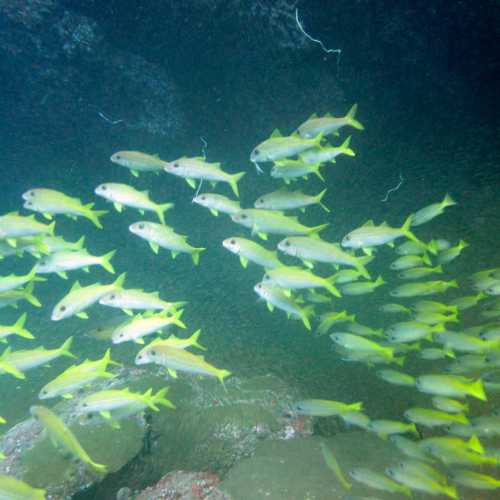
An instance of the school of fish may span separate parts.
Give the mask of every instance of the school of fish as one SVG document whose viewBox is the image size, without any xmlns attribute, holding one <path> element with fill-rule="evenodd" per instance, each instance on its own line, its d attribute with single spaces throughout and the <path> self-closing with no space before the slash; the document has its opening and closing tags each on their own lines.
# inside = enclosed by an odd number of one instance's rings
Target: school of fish
<svg viewBox="0 0 500 500">
<path fill-rule="evenodd" d="M 260 175 L 268 163 L 270 176 L 284 181 L 284 187 L 258 196 L 252 208 L 239 206 L 240 181 L 250 172 L 229 173 L 204 157 L 183 157 L 170 161 L 138 151 L 118 151 L 109 160 L 129 170 L 132 175 L 170 175 L 184 178 L 197 191 L 192 201 L 217 216 L 223 214 L 241 228 L 237 236 L 227 236 L 220 244 L 238 257 L 244 269 L 251 263 L 262 268 L 262 281 L 249 284 L 271 312 L 276 308 L 305 326 L 304 335 L 329 336 L 337 362 L 356 362 L 370 366 L 381 381 L 427 395 L 427 406 L 407 408 L 400 420 L 373 419 L 363 412 L 363 402 L 344 402 L 312 398 L 296 402 L 290 411 L 318 418 L 341 418 L 345 424 L 390 440 L 401 453 L 381 474 L 361 464 L 344 474 L 333 452 L 323 441 L 318 449 L 342 489 L 353 488 L 347 477 L 370 488 L 410 497 L 413 491 L 459 499 L 457 488 L 488 491 L 500 488 L 497 469 L 500 464 L 500 449 L 488 448 L 487 440 L 500 435 L 500 414 L 485 406 L 500 390 L 500 267 L 476 271 L 465 283 L 443 274 L 469 244 L 463 240 L 452 243 L 444 239 L 424 241 L 413 232 L 457 203 L 449 195 L 405 217 L 399 227 L 367 220 L 361 227 L 355 227 L 339 241 L 331 241 L 318 235 L 329 227 L 330 207 L 323 202 L 327 189 L 314 192 L 288 189 L 291 183 L 304 184 L 312 174 L 324 182 L 322 170 L 355 155 L 349 135 L 337 145 L 332 144 L 346 129 L 363 130 L 354 104 L 344 117 L 313 115 L 286 137 L 276 130 L 251 151 L 249 158 Z M 91 279 L 92 268 L 99 266 L 114 276 L 114 249 L 97 256 L 85 248 L 85 235 L 76 241 L 66 241 L 55 229 L 57 217 L 84 218 L 102 230 L 107 211 L 93 208 L 97 200 L 86 202 L 49 188 L 31 188 L 22 195 L 24 209 L 37 214 L 12 212 L 0 215 L 0 259 L 13 259 L 29 253 L 37 260 L 24 275 L 0 275 L 0 307 L 43 307 L 35 293 L 35 284 L 82 271 L 89 273 L 84 285 L 78 279 L 47 313 L 53 322 L 73 317 L 87 319 L 92 305 L 118 309 L 126 314 L 119 320 L 113 319 L 93 331 L 92 336 L 109 344 L 100 359 L 79 361 L 70 335 L 54 350 L 37 345 L 36 334 L 29 328 L 29 311 L 23 309 L 15 323 L 0 325 L 0 341 L 6 345 L 0 357 L 0 376 L 26 380 L 30 372 L 64 356 L 74 363 L 38 389 L 40 402 L 61 397 L 73 400 L 81 426 L 97 419 L 120 430 L 120 421 L 146 411 L 175 410 L 175 404 L 166 398 L 168 388 L 136 394 L 126 387 L 92 392 L 93 381 L 119 378 L 118 363 L 111 358 L 111 345 L 128 342 L 138 366 L 149 364 L 162 367 L 173 385 L 179 374 L 213 377 L 223 385 L 231 373 L 210 363 L 200 352 L 207 350 L 199 341 L 200 329 L 187 336 L 178 334 L 188 327 L 181 319 L 187 302 L 166 300 L 158 292 L 126 287 L 125 271 L 103 284 Z M 186 253 L 197 266 L 208 248 L 188 241 L 188 236 L 166 224 L 165 212 L 175 209 L 173 202 L 152 200 L 148 192 L 123 183 L 107 182 L 95 187 L 94 194 L 121 213 L 125 208 L 155 215 L 156 221 L 141 219 L 129 224 L 129 232 L 145 241 L 155 254 L 167 249 L 173 258 Z M 36 401 L 29 411 L 56 448 L 64 451 L 99 476 L 106 474 L 106 465 L 95 463 L 60 416 Z M 364 324 L 339 306 L 344 297 L 375 294 L 387 297 L 378 312 L 382 328 Z M 44 499 L 46 493 L 12 476 L 0 475 L 0 498 Z M 316 225 L 304 225 L 296 214 L 317 210 L 328 220 Z M 236 199 L 200 189 L 207 185 L 227 184 Z M 383 254 L 392 260 L 383 276 L 369 271 Z M 410 357 L 421 358 L 424 370 L 404 369 Z M 14 335 L 24 340 L 27 348 L 14 350 L 8 342 Z M 473 318 L 472 324 L 463 324 L 463 317 Z M 449 290 L 455 291 L 454 299 L 446 299 Z M 77 394 L 84 387 L 84 397 Z"/>
</svg>

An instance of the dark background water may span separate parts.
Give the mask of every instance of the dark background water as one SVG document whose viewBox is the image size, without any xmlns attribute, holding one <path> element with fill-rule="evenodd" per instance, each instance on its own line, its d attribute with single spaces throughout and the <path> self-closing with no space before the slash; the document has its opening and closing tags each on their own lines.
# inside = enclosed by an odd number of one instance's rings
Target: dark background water
<svg viewBox="0 0 500 500">
<path fill-rule="evenodd" d="M 95 231 L 88 222 L 60 222 L 61 231 L 71 239 L 88 232 L 88 249 L 96 253 L 119 247 L 115 268 L 128 271 L 127 285 L 161 290 L 169 297 L 191 301 L 185 317 L 191 329 L 202 327 L 214 360 L 241 375 L 269 370 L 297 380 L 309 396 L 339 398 L 348 391 L 354 399 L 369 399 L 374 387 L 366 387 L 367 369 L 333 363 L 326 339 L 313 341 L 296 322 L 284 322 L 281 313 L 267 314 L 251 289 L 262 273 L 254 267 L 243 272 L 236 259 L 220 247 L 221 240 L 233 234 L 248 234 L 227 219 L 215 218 L 191 202 L 193 191 L 182 181 L 169 176 L 132 178 L 126 170 L 109 162 L 109 156 L 118 149 L 135 149 L 157 154 L 166 159 L 200 154 L 202 137 L 208 141 L 208 159 L 222 162 L 227 171 L 249 171 L 241 184 L 242 204 L 248 207 L 258 195 L 280 185 L 266 176 L 257 176 L 248 158 L 251 149 L 277 127 L 287 134 L 313 112 L 343 115 L 355 101 L 359 104 L 359 118 L 367 129 L 354 135 L 352 145 L 358 155 L 325 169 L 329 191 L 324 201 L 333 209 L 325 238 L 337 241 L 349 230 L 370 218 L 400 225 L 410 212 L 451 193 L 461 205 L 418 233 L 423 237 L 465 238 L 474 246 L 450 272 L 460 276 L 469 269 L 498 265 L 498 225 L 500 182 L 498 127 L 499 10 L 497 1 L 373 1 L 295 2 L 305 29 L 330 47 L 343 49 L 340 59 L 305 39 L 296 26 L 294 2 L 248 1 L 145 2 L 37 0 L 29 3 L 5 0 L 0 7 L 0 166 L 3 212 L 20 208 L 20 193 L 34 186 L 52 187 L 90 202 L 95 186 L 104 181 L 130 182 L 151 192 L 154 200 L 174 201 L 177 209 L 166 220 L 198 246 L 209 247 L 195 273 L 189 258 L 155 257 L 143 243 L 128 233 L 127 225 L 139 217 L 134 211 L 106 216 L 104 232 Z M 32 326 L 46 345 L 59 345 L 62 338 L 83 328 L 76 318 L 56 327 L 47 320 L 50 309 L 70 285 L 55 277 L 39 287 L 44 309 L 29 316 Z M 6 397 L 24 411 L 40 387 L 17 385 Z M 377 321 L 363 299 L 350 307 L 369 323 Z M 313 225 L 326 220 L 324 212 L 312 209 L 302 220 Z M 84 353 L 101 353 L 102 347 L 79 339 L 77 351 Z M 389 188 L 397 184 L 401 173 L 405 183 L 385 203 L 381 201 Z M 78 275 L 86 283 L 110 278 L 98 272 L 90 276 Z M 317 193 L 322 185 L 314 179 L 307 188 Z M 112 125 L 98 113 L 123 122 Z M 13 266 L 5 261 L 1 272 L 10 272 Z M 25 270 L 30 264 L 24 260 L 15 271 Z M 10 310 L 5 321 L 15 319 L 17 313 Z M 119 355 L 132 357 L 124 347 Z M 380 262 L 374 269 L 384 271 Z"/>
</svg>

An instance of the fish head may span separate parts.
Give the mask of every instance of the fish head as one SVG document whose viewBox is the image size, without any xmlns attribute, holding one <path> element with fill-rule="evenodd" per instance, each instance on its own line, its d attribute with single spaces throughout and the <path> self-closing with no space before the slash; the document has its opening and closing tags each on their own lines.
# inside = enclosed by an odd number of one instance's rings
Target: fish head
<svg viewBox="0 0 500 500">
<path fill-rule="evenodd" d="M 211 201 L 212 201 L 211 197 L 207 194 L 205 193 L 197 196 L 192 200 L 194 204 L 195 203 L 202 206 L 210 208 L 212 205 Z"/>
<path fill-rule="evenodd" d="M 235 254 L 237 255 L 239 254 L 241 249 L 240 246 L 239 242 L 237 238 L 231 237 L 233 238 L 228 238 L 223 241 L 222 243 L 223 247 Z"/>
<path fill-rule="evenodd" d="M 131 167 L 132 163 L 129 158 L 125 151 L 119 151 L 110 156 L 110 161 L 112 162 L 125 167 Z"/>
<path fill-rule="evenodd" d="M 252 220 L 248 213 L 244 210 L 242 210 L 230 216 L 234 223 L 235 222 L 246 227 L 247 227 L 251 228 L 253 224 Z"/>
<path fill-rule="evenodd" d="M 362 241 L 358 238 L 356 236 L 353 232 L 351 232 L 344 237 L 341 242 L 341 246 L 345 248 L 359 248 L 363 245 Z"/>
<path fill-rule="evenodd" d="M 256 208 L 266 208 L 266 201 L 265 197 L 261 196 L 255 201 L 254 206 Z"/>
<path fill-rule="evenodd" d="M 400 295 L 400 291 L 397 289 L 395 289 L 390 291 L 390 295 L 394 297 L 399 297 Z"/>
<path fill-rule="evenodd" d="M 30 189 L 22 194 L 22 198 L 27 201 L 29 200 L 31 201 L 35 200 L 38 196 L 40 192 L 40 189 Z"/>
<path fill-rule="evenodd" d="M 46 386 L 42 388 L 39 393 L 38 398 L 42 400 L 47 399 L 54 397 L 50 390 L 47 386 Z"/>
<path fill-rule="evenodd" d="M 74 310 L 70 303 L 66 303 L 65 301 L 60 301 L 54 308 L 51 315 L 51 321 L 58 321 L 67 318 L 73 314 Z"/>
<path fill-rule="evenodd" d="M 270 285 L 272 282 L 273 281 L 271 276 L 267 273 L 265 273 L 262 280 L 262 283 Z"/>
<path fill-rule="evenodd" d="M 151 224 L 146 221 L 140 221 L 130 225 L 129 228 L 130 232 L 139 236 L 146 238 L 152 233 L 152 228 Z"/>
<path fill-rule="evenodd" d="M 266 288 L 264 284 L 265 283 L 259 282 L 254 286 L 254 290 L 260 297 L 265 298 L 266 298 Z"/>
<path fill-rule="evenodd" d="M 126 341 L 129 340 L 126 336 L 124 332 L 120 329 L 114 331 L 111 337 L 113 344 L 118 344 Z"/>
<path fill-rule="evenodd" d="M 296 248 L 292 245 L 292 243 L 289 238 L 284 239 L 278 243 L 277 248 L 284 253 L 288 255 L 295 256 L 297 252 Z"/>
<path fill-rule="evenodd" d="M 169 162 L 166 162 L 163 167 L 166 172 L 176 175 L 185 175 L 186 173 L 186 168 L 180 160 L 180 159 Z"/>
<path fill-rule="evenodd" d="M 51 272 L 50 265 L 50 259 L 49 257 L 46 257 L 39 259 L 37 263 L 36 264 L 36 273 L 47 273 Z"/>
<path fill-rule="evenodd" d="M 103 183 L 96 187 L 94 191 L 97 195 L 107 198 L 110 198 L 111 194 L 111 187 L 109 183 Z"/>
<path fill-rule="evenodd" d="M 158 353 L 156 349 L 153 347 L 150 347 L 143 349 L 136 355 L 135 362 L 136 365 L 141 365 L 155 362 L 155 361 L 158 357 Z"/>
<path fill-rule="evenodd" d="M 250 161 L 254 163 L 259 162 L 263 162 L 267 161 L 267 156 L 259 147 L 255 147 L 252 151 L 250 155 Z"/>
</svg>

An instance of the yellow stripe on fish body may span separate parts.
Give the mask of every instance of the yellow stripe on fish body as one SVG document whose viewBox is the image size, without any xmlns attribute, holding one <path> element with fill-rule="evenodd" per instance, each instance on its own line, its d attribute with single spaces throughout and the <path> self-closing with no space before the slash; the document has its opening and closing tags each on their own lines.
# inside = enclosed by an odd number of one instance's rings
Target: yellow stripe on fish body
<svg viewBox="0 0 500 500">
<path fill-rule="evenodd" d="M 286 289 L 319 288 L 325 288 L 333 295 L 340 298 L 340 293 L 333 284 L 335 274 L 329 278 L 323 278 L 315 275 L 309 271 L 298 267 L 288 266 L 283 266 L 278 268 L 268 270 L 264 276 L 263 281 L 265 282 L 272 283 Z"/>
<path fill-rule="evenodd" d="M 84 310 L 100 300 L 105 294 L 122 287 L 125 279 L 126 273 L 122 273 L 113 283 L 106 285 L 102 285 L 98 283 L 84 287 L 81 287 L 78 281 L 74 283 L 70 291 L 53 309 L 51 316 L 52 321 L 58 321 L 74 315 L 86 318 Z"/>
<path fill-rule="evenodd" d="M 15 239 L 20 237 L 33 236 L 45 234 L 54 235 L 55 222 L 48 224 L 44 224 L 37 221 L 33 215 L 29 216 L 21 216 L 16 211 L 2 216 L 0 216 L 0 239 L 6 239 L 9 244 L 15 247 L 16 243 Z"/>
<path fill-rule="evenodd" d="M 195 197 L 192 201 L 197 204 L 205 207 L 209 209 L 213 215 L 217 216 L 219 212 L 224 213 L 229 215 L 233 215 L 240 211 L 241 209 L 239 202 L 230 199 L 222 195 L 214 193 L 202 193 Z"/>
<path fill-rule="evenodd" d="M 324 208 L 328 213 L 329 209 L 321 203 L 321 201 L 326 192 L 326 189 L 315 196 L 305 194 L 300 191 L 289 191 L 285 189 L 280 189 L 280 190 L 270 193 L 262 195 L 254 202 L 254 207 L 259 209 L 278 210 L 290 210 L 307 207 L 311 205 L 318 204 Z"/>
<path fill-rule="evenodd" d="M 125 206 L 142 210 L 151 211 L 156 213 L 161 223 L 165 224 L 164 216 L 164 212 L 174 207 L 173 203 L 158 204 L 151 200 L 148 191 L 141 191 L 137 190 L 131 186 L 125 184 L 115 183 L 106 183 L 98 186 L 95 190 L 96 194 L 113 203 L 118 211 L 121 211 L 122 206 Z"/>
<path fill-rule="evenodd" d="M 152 155 L 137 151 L 118 151 L 111 156 L 110 160 L 114 163 L 127 168 L 135 175 L 140 171 L 158 172 L 162 171 L 167 162 L 163 161 L 156 155 Z"/>
<path fill-rule="evenodd" d="M 196 266 L 199 262 L 199 255 L 206 248 L 191 246 L 187 241 L 187 237 L 176 233 L 173 229 L 161 224 L 144 221 L 140 221 L 129 225 L 130 232 L 148 241 L 153 251 L 157 254 L 159 247 L 172 251 L 172 257 L 175 258 L 178 253 L 185 253 L 190 254 Z"/>
<path fill-rule="evenodd" d="M 72 358 L 76 358 L 76 356 L 70 352 L 73 337 L 68 337 L 59 348 L 53 349 L 45 349 L 44 347 L 40 347 L 33 349 L 12 351 L 10 347 L 5 350 L 0 357 L 0 361 L 22 372 L 47 364 L 59 357 L 64 356 Z"/>
<path fill-rule="evenodd" d="M 18 479 L 12 476 L 0 474 L 0 498 L 7 500 L 46 500 L 46 490 L 38 488 L 34 488 L 25 482 Z"/>
<path fill-rule="evenodd" d="M 288 255 L 293 256 L 308 262 L 314 261 L 333 264 L 338 264 L 353 267 L 358 270 L 363 277 L 370 279 L 370 276 L 365 266 L 374 259 L 370 256 L 358 257 L 345 251 L 337 243 L 330 243 L 322 240 L 318 237 L 299 236 L 295 237 L 289 237 L 279 242 L 278 249 Z"/>
<path fill-rule="evenodd" d="M 354 296 L 367 294 L 372 293 L 379 287 L 387 283 L 385 281 L 380 275 L 376 280 L 372 282 L 360 282 L 348 283 L 341 286 L 341 290 L 343 294 L 348 295 Z"/>
<path fill-rule="evenodd" d="M 105 294 L 99 301 L 99 304 L 122 309 L 129 312 L 132 310 L 140 309 L 153 310 L 174 310 L 186 304 L 186 302 L 169 302 L 164 300 L 159 297 L 159 292 L 146 292 L 140 289 L 122 289 L 124 288 L 111 291 Z"/>
<path fill-rule="evenodd" d="M 468 395 L 474 397 L 483 401 L 487 400 L 483 385 L 481 379 L 476 380 L 456 375 L 426 374 L 418 376 L 416 386 L 419 391 L 435 395 L 463 398 Z"/>
<path fill-rule="evenodd" d="M 254 291 L 267 302 L 268 307 L 271 311 L 275 307 L 285 312 L 302 320 L 303 323 L 307 330 L 311 330 L 310 317 L 314 314 L 314 310 L 312 306 L 307 306 L 303 308 L 281 288 L 261 282 L 254 285 Z"/>
<path fill-rule="evenodd" d="M 183 310 L 171 314 L 167 311 L 161 311 L 160 313 L 144 316 L 140 314 L 135 316 L 127 323 L 118 327 L 113 333 L 112 338 L 113 343 L 117 344 L 128 341 L 133 341 L 139 343 L 144 343 L 143 337 L 150 335 L 158 331 L 161 331 L 170 326 L 175 325 L 181 328 L 186 328 L 185 324 L 180 320 Z"/>
<path fill-rule="evenodd" d="M 294 156 L 312 147 L 320 146 L 323 138 L 322 134 L 317 135 L 311 139 L 302 139 L 299 135 L 283 136 L 276 128 L 270 138 L 257 145 L 252 151 L 250 157 L 250 161 L 255 162 L 262 162 L 273 161 Z"/>
<path fill-rule="evenodd" d="M 84 204 L 77 198 L 71 197 L 61 192 L 55 190 L 43 188 L 38 188 L 29 190 L 22 195 L 25 201 L 24 208 L 42 213 L 46 218 L 50 219 L 53 215 L 62 214 L 71 217 L 83 216 L 93 222 L 95 226 L 102 229 L 102 225 L 99 218 L 108 212 L 102 211 L 92 210 L 94 203 Z"/>
<path fill-rule="evenodd" d="M 351 470 L 350 475 L 354 480 L 372 488 L 383 491 L 387 491 L 393 493 L 401 493 L 411 498 L 411 490 L 406 486 L 404 486 L 384 475 L 366 468 L 357 467 Z"/>
<path fill-rule="evenodd" d="M 397 287 L 390 292 L 390 295 L 394 297 L 407 297 L 428 296 L 443 293 L 449 288 L 458 288 L 458 284 L 456 280 L 444 281 L 434 280 L 436 281 L 430 281 L 418 283 L 410 283 L 401 285 Z"/>
<path fill-rule="evenodd" d="M 248 261 L 253 262 L 267 269 L 273 269 L 284 266 L 277 256 L 277 252 L 268 250 L 254 241 L 243 238 L 235 237 L 224 239 L 222 246 L 240 257 L 240 261 L 243 267 L 247 267 Z"/>
<path fill-rule="evenodd" d="M 268 233 L 273 234 L 298 235 L 306 235 L 318 233 L 327 227 L 328 223 L 313 227 L 308 227 L 300 223 L 297 217 L 286 216 L 282 213 L 278 211 L 255 209 L 245 209 L 230 217 L 233 221 L 246 227 L 252 229 L 253 233 L 265 238 Z"/>
<path fill-rule="evenodd" d="M 104 475 L 107 471 L 107 466 L 94 462 L 83 448 L 73 433 L 64 423 L 61 419 L 50 410 L 42 406 L 31 406 L 30 411 L 32 416 L 41 423 L 46 430 L 52 442 L 70 453 L 74 457 L 87 465 L 93 470 Z"/>
<path fill-rule="evenodd" d="M 286 159 L 284 160 L 275 161 L 273 166 L 270 171 L 270 177 L 283 179 L 286 183 L 297 180 L 299 178 L 306 178 L 311 174 L 316 175 L 323 183 L 325 180 L 320 171 L 320 169 L 323 165 L 319 162 L 313 163 L 306 163 L 302 160 L 294 160 Z"/>
<path fill-rule="evenodd" d="M 350 147 L 351 136 L 348 136 L 340 146 L 334 147 L 315 147 L 306 150 L 299 155 L 300 160 L 306 163 L 311 164 L 323 163 L 330 162 L 335 163 L 335 159 L 339 156 L 344 154 L 353 158 L 356 154 Z"/>
<path fill-rule="evenodd" d="M 320 134 L 326 135 L 338 133 L 338 130 L 344 127 L 349 126 L 358 130 L 364 130 L 364 126 L 357 120 L 355 118 L 357 111 L 357 104 L 354 104 L 344 117 L 333 117 L 332 115 L 328 114 L 323 117 L 319 117 L 314 114 L 307 120 L 299 126 L 297 130 L 301 137 L 308 138 L 312 138 Z"/>
<path fill-rule="evenodd" d="M 416 424 L 431 427 L 448 425 L 452 423 L 456 423 L 466 425 L 470 423 L 466 416 L 462 413 L 455 413 L 451 414 L 446 412 L 433 409 L 423 408 L 410 408 L 405 411 L 404 416 L 410 421 Z"/>
<path fill-rule="evenodd" d="M 188 179 L 199 179 L 211 182 L 224 182 L 229 184 L 234 192 L 235 196 L 239 197 L 238 182 L 247 172 L 241 172 L 234 174 L 230 174 L 220 169 L 220 163 L 208 163 L 202 158 L 191 158 L 183 157 L 171 162 L 166 163 L 164 167 L 165 171 L 174 175 Z"/>
<path fill-rule="evenodd" d="M 334 473 L 337 478 L 344 488 L 344 489 L 349 490 L 352 488 L 352 484 L 346 479 L 343 473 L 337 460 L 331 450 L 326 445 L 322 440 L 320 444 L 321 451 L 326 464 Z"/>
<path fill-rule="evenodd" d="M 153 345 L 145 349 L 136 356 L 135 363 L 139 365 L 150 363 L 154 363 L 165 367 L 174 375 L 179 371 L 195 374 L 216 377 L 223 385 L 225 378 L 232 374 L 227 370 L 219 369 L 205 361 L 204 356 L 195 355 L 188 351 L 162 345 Z"/>
</svg>

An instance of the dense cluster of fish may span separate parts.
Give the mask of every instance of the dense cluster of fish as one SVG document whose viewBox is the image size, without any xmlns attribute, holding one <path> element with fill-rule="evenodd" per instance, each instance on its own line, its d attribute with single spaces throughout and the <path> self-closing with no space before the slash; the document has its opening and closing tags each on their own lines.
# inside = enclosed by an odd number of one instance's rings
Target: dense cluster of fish
<svg viewBox="0 0 500 500">
<path fill-rule="evenodd" d="M 280 236 L 275 249 L 270 249 L 251 239 L 231 235 L 222 242 L 223 247 L 238 256 L 244 269 L 251 262 L 263 268 L 263 279 L 253 287 L 271 311 L 275 308 L 302 322 L 307 330 L 329 335 L 341 360 L 386 366 L 375 373 L 386 383 L 408 387 L 432 396 L 429 408 L 408 408 L 403 417 L 409 422 L 368 418 L 362 404 L 312 399 L 296 402 L 294 412 L 320 417 L 338 416 L 348 424 L 390 439 L 407 458 L 387 468 L 386 476 L 362 467 L 350 471 L 351 478 L 372 488 L 407 495 L 415 490 L 457 498 L 456 484 L 477 489 L 495 489 L 500 483 L 495 477 L 472 470 L 455 468 L 500 463 L 500 452 L 484 448 L 479 439 L 500 434 L 500 416 L 495 414 L 470 417 L 466 396 L 486 401 L 488 392 L 500 391 L 500 298 L 500 268 L 481 271 L 470 277 L 476 293 L 445 302 L 427 299 L 459 287 L 456 280 L 433 279 L 468 246 L 463 240 L 453 246 L 443 238 L 425 242 L 415 236 L 414 229 L 442 214 L 446 208 L 456 204 L 449 196 L 408 216 L 400 228 L 370 221 L 348 233 L 340 242 L 323 240 L 317 235 L 329 225 L 306 226 L 288 212 L 316 205 L 329 212 L 323 201 L 326 189 L 314 195 L 285 188 L 258 196 L 253 208 L 241 208 L 239 201 L 217 193 L 199 192 L 203 182 L 228 184 L 236 198 L 244 172 L 229 174 L 203 157 L 181 158 L 170 162 L 137 151 L 121 151 L 111 155 L 111 161 L 130 170 L 135 177 L 141 172 L 168 173 L 185 179 L 197 192 L 193 201 L 217 216 L 221 212 L 265 242 L 271 234 Z M 200 330 L 185 338 L 172 334 L 172 328 L 186 329 L 181 317 L 187 302 L 163 300 L 157 292 L 126 288 L 124 272 L 111 282 L 81 285 L 77 280 L 50 312 L 52 321 L 61 321 L 74 316 L 85 319 L 94 304 L 123 310 L 129 318 L 102 325 L 92 336 L 115 344 L 127 342 L 140 344 L 134 363 L 160 365 L 174 380 L 180 372 L 217 378 L 223 384 L 231 372 L 215 367 L 193 349 L 206 350 L 199 342 Z M 0 307 L 16 306 L 23 301 L 42 307 L 34 292 L 35 284 L 55 274 L 66 280 L 69 272 L 99 266 L 114 275 L 113 252 L 93 256 L 85 247 L 85 237 L 70 243 L 55 233 L 54 216 L 83 217 L 102 229 L 101 217 L 107 213 L 53 189 L 37 188 L 23 193 L 24 208 L 41 214 L 49 223 L 16 212 L 0 216 L 0 258 L 14 257 L 29 253 L 38 260 L 26 275 L 0 276 Z M 339 136 L 344 128 L 362 129 L 355 104 L 343 118 L 312 116 L 287 137 L 276 131 L 251 151 L 250 160 L 262 174 L 262 164 L 272 162 L 270 175 L 288 184 L 314 174 L 323 181 L 321 169 L 341 156 L 354 157 L 350 136 L 334 147 L 326 139 Z M 205 248 L 193 246 L 165 222 L 165 211 L 173 209 L 173 203 L 157 203 L 131 185 L 110 182 L 99 185 L 94 192 L 121 212 L 124 207 L 154 213 L 159 222 L 141 220 L 129 225 L 130 232 L 146 241 L 155 254 L 161 249 L 170 251 L 174 259 L 179 253 L 189 254 L 196 266 Z M 161 407 L 176 408 L 166 397 L 167 388 L 137 394 L 127 388 L 86 392 L 84 397 L 74 399 L 81 426 L 99 420 L 119 429 L 121 420 L 148 410 L 159 411 Z M 387 284 L 382 276 L 373 279 L 368 269 L 381 247 L 388 245 L 397 253 L 390 267 L 403 282 L 390 289 L 389 296 L 409 302 L 383 304 L 381 314 L 400 319 L 380 329 L 358 323 L 354 315 L 331 308 L 341 297 L 371 294 Z M 39 399 L 72 398 L 77 390 L 91 387 L 94 381 L 121 376 L 108 348 L 102 358 L 73 364 L 40 389 Z M 70 335 L 57 349 L 34 348 L 14 351 L 8 344 L 0 357 L 0 374 L 25 379 L 26 372 L 63 356 L 76 360 Z M 106 467 L 93 461 L 61 418 L 44 406 L 33 405 L 30 413 L 46 430 L 52 442 L 100 475 L 106 472 Z M 0 475 L 0 498 L 45 498 L 45 493 L 14 478 Z M 425 360 L 451 360 L 446 372 L 409 374 L 402 371 L 406 355 L 413 354 Z M 27 313 L 23 312 L 13 324 L 0 326 L 0 342 L 7 343 L 12 334 L 31 341 L 36 337 L 26 328 Z M 485 320 L 475 327 L 459 328 L 462 312 L 493 296 L 481 313 Z M 331 450 L 323 443 L 320 451 L 344 488 L 351 488 Z M 431 429 L 432 434 L 422 439 L 420 427 Z M 324 276 L 323 268 L 336 271 Z"/>
</svg>

